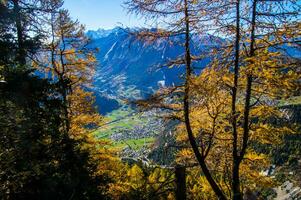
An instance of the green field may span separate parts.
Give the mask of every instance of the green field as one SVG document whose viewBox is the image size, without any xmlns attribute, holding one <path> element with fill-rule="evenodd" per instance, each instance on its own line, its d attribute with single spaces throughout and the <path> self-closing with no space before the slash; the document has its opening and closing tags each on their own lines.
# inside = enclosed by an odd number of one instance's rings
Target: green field
<svg viewBox="0 0 301 200">
<path fill-rule="evenodd" d="M 120 148 L 122 149 L 128 146 L 129 147 L 133 149 L 137 149 L 136 150 L 144 146 L 147 146 L 153 144 L 153 143 L 155 139 L 156 138 L 151 137 L 149 138 L 145 138 L 134 140 L 136 139 L 131 139 L 127 140 L 114 143 L 113 144 L 112 146 L 116 148 Z"/>
<path fill-rule="evenodd" d="M 134 110 L 128 106 L 124 106 L 119 109 L 112 112 L 105 116 L 105 123 L 94 133 L 97 138 L 102 139 L 109 139 L 109 138 L 112 134 L 128 130 L 130 130 L 134 127 L 138 125 L 144 124 L 147 122 L 147 118 Z M 132 139 L 121 141 L 116 142 L 112 141 L 113 143 L 112 147 L 123 148 L 128 146 L 134 149 L 138 149 L 145 145 L 149 145 L 149 144 L 153 143 L 154 139 L 153 137 L 148 137 L 150 138 L 143 138 L 135 140 L 136 139 Z"/>
</svg>

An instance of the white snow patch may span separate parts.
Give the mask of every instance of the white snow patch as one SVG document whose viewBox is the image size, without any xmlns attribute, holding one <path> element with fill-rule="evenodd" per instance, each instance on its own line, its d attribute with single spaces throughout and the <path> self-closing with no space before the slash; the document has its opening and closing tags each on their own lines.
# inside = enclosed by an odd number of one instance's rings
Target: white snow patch
<svg viewBox="0 0 301 200">
<path fill-rule="evenodd" d="M 165 87 L 165 80 L 160 80 L 162 81 L 158 81 L 158 83 L 157 83 L 159 87 Z"/>
<path fill-rule="evenodd" d="M 113 50 L 117 43 L 116 41 L 109 50 L 104 57 L 105 60 L 107 60 L 109 55 Z"/>
</svg>

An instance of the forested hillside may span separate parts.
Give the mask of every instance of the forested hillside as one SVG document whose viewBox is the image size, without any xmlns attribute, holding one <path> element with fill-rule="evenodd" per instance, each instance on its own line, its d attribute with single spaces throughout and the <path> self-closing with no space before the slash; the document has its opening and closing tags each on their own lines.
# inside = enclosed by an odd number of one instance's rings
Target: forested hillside
<svg viewBox="0 0 301 200">
<path fill-rule="evenodd" d="M 84 25 L 70 14 L 63 0 L 0 0 L 0 199 L 8 200 L 29 199 L 102 199 L 155 200 L 171 199 L 184 200 L 189 199 L 212 200 L 301 199 L 301 86 L 301 24 L 300 20 L 301 2 L 296 0 L 124 0 L 121 6 L 132 16 L 145 21 L 143 27 L 121 27 L 110 29 L 86 30 Z M 101 1 L 92 6 L 97 7 L 105 2 Z M 78 12 L 86 8 L 81 6 Z"/>
</svg>

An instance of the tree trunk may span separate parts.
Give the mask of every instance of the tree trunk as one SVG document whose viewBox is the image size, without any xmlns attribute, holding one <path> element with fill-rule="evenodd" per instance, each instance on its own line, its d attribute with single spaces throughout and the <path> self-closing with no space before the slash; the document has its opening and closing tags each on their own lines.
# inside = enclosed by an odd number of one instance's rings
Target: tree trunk
<svg viewBox="0 0 301 200">
<path fill-rule="evenodd" d="M 252 74 L 248 75 L 247 76 L 247 84 L 245 96 L 244 117 L 243 130 L 242 147 L 239 155 L 235 154 L 233 165 L 233 181 L 232 186 L 233 196 L 233 200 L 241 200 L 243 199 L 243 195 L 240 189 L 239 171 L 239 167 L 243 159 L 246 152 L 248 146 L 249 134 L 249 122 L 250 104 L 252 92 L 252 83 L 253 79 Z M 255 56 L 255 32 L 256 18 L 257 0 L 254 0 L 252 8 L 251 32 L 250 37 L 251 37 L 249 57 L 251 57 Z M 237 146 L 236 149 L 237 151 Z"/>
<path fill-rule="evenodd" d="M 192 71 L 191 66 L 190 40 L 190 28 L 189 21 L 188 4 L 187 0 L 184 0 L 185 6 L 185 26 L 186 24 L 185 31 L 185 50 L 186 72 L 185 82 L 184 103 L 184 116 L 185 124 L 190 144 L 191 144 L 194 153 L 206 178 L 209 183 L 211 186 L 214 192 L 220 200 L 226 200 L 226 198 L 221 189 L 217 184 L 213 178 L 205 162 L 204 158 L 201 154 L 199 150 L 194 136 L 192 130 L 190 122 L 189 111 L 189 102 L 190 84 L 190 80 Z"/>
<path fill-rule="evenodd" d="M 240 48 L 240 0 L 237 0 L 236 5 L 236 34 L 235 49 L 235 53 L 234 74 L 234 81 L 232 91 L 232 118 L 231 116 L 232 124 L 233 137 L 232 152 L 233 161 L 232 166 L 232 186 L 233 200 L 242 200 L 242 195 L 240 189 L 239 167 L 240 164 L 238 152 L 238 144 L 237 123 L 236 103 L 237 97 L 238 82 L 239 70 Z"/>
<path fill-rule="evenodd" d="M 176 200 L 186 200 L 186 168 L 183 166 L 176 166 L 175 170 L 176 184 Z"/>
<path fill-rule="evenodd" d="M 24 45 L 24 41 L 23 29 L 21 21 L 21 15 L 20 11 L 19 0 L 13 0 L 14 9 L 13 7 L 15 17 L 15 21 L 17 33 L 18 49 L 17 55 L 17 59 L 19 63 L 19 64 L 24 66 L 26 63 L 26 53 Z"/>
</svg>

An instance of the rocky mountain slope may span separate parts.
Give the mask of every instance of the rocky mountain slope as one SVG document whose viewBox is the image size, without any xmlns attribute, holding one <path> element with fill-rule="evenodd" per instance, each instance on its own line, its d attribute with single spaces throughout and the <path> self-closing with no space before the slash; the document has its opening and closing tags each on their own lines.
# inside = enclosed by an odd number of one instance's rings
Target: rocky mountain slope
<svg viewBox="0 0 301 200">
<path fill-rule="evenodd" d="M 99 63 L 95 74 L 94 89 L 97 96 L 97 104 L 107 106 L 100 108 L 100 112 L 104 114 L 118 108 L 121 99 L 130 99 L 143 98 L 152 93 L 160 87 L 168 86 L 180 83 L 182 75 L 184 71 L 183 67 L 176 67 L 170 68 L 161 66 L 171 60 L 183 55 L 184 51 L 183 42 L 184 36 L 177 36 L 172 38 L 168 41 L 160 39 L 153 43 L 149 43 L 137 40 L 133 34 L 129 33 L 133 30 L 125 30 L 117 28 L 110 30 L 104 30 L 100 29 L 96 31 L 88 31 L 87 36 L 91 38 L 91 47 L 100 49 L 96 56 Z M 193 54 L 198 55 L 213 46 L 217 45 L 221 40 L 217 38 L 211 38 L 211 36 L 203 36 L 193 35 L 192 40 L 192 50 Z M 205 59 L 197 63 L 197 68 L 202 68 L 208 63 L 209 59 Z"/>
</svg>

